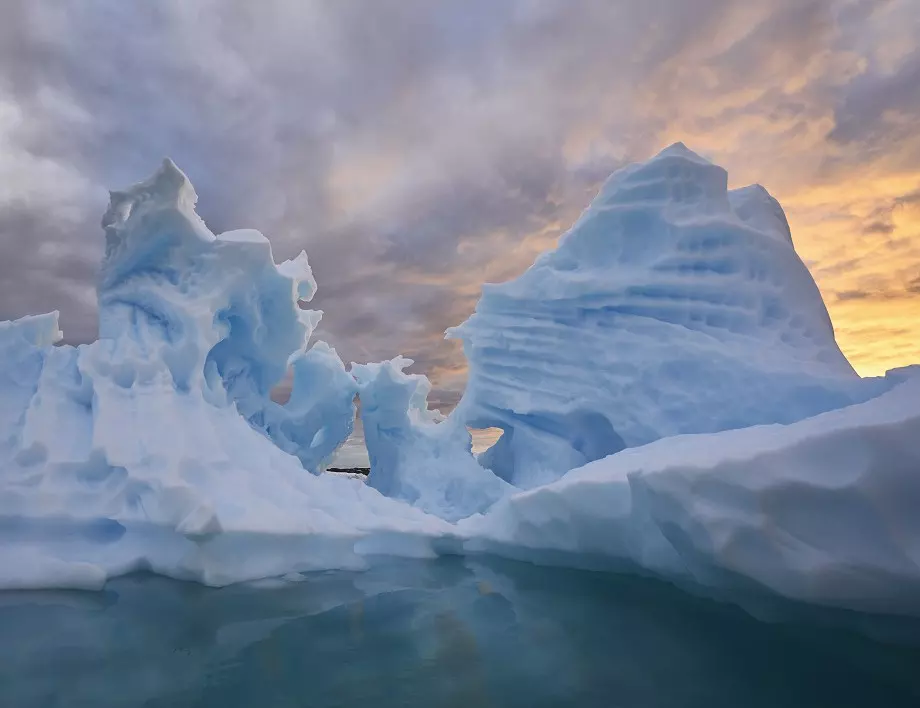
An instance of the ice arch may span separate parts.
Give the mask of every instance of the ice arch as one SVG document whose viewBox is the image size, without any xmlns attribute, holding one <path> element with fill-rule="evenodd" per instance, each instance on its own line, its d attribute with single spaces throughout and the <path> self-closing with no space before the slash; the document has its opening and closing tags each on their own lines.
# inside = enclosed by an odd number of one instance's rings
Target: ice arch
<svg viewBox="0 0 920 708">
<path fill-rule="evenodd" d="M 497 442 L 478 457 L 479 463 L 503 479 L 521 488 L 530 488 L 553 480 L 558 476 L 557 469 L 571 469 L 618 452 L 626 447 L 622 438 L 616 433 L 607 417 L 596 411 L 575 411 L 563 414 L 543 411 L 520 416 L 502 416 L 491 419 L 476 419 L 473 427 L 497 427 L 503 431 Z"/>
</svg>

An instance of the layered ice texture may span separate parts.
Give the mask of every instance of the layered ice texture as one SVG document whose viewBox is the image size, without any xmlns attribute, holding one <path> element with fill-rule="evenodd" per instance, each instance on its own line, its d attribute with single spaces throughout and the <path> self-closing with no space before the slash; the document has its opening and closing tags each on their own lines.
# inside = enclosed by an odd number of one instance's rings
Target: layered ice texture
<svg viewBox="0 0 920 708">
<path fill-rule="evenodd" d="M 185 176 L 168 160 L 151 180 L 114 195 L 105 217 L 106 253 L 99 279 L 100 339 L 86 346 L 61 346 L 56 312 L 0 325 L 0 587 L 102 586 L 110 577 L 141 569 L 215 585 L 324 568 L 360 568 L 379 555 L 498 554 L 537 562 L 645 572 L 736 602 L 761 594 L 865 611 L 920 615 L 920 374 L 916 366 L 867 380 L 857 376 L 838 348 L 819 290 L 796 253 L 782 208 L 761 186 L 728 191 L 726 173 L 678 143 L 649 161 L 617 171 L 559 245 L 513 282 L 485 286 L 474 316 L 455 330 L 470 362 L 470 383 L 458 407 L 447 419 L 427 407 L 428 379 L 405 372 L 409 359 L 345 366 L 331 347 L 309 341 L 321 313 L 302 308 L 316 290 L 306 255 L 275 265 L 268 241 L 255 230 L 212 234 L 194 212 L 195 193 Z M 371 465 L 368 481 L 320 473 L 354 427 L 357 393 Z M 498 444 L 476 457 L 466 427 L 503 429 Z M 282 406 L 268 395 L 288 371 L 292 376 L 291 398 Z"/>
<path fill-rule="evenodd" d="M 782 208 L 760 185 L 728 191 L 726 172 L 677 143 L 646 163 L 629 166 L 611 176 L 590 206 L 554 250 L 544 254 L 518 279 L 498 285 L 485 285 L 474 316 L 448 334 L 462 339 L 470 368 L 469 382 L 458 412 L 472 427 L 499 427 L 505 434 L 481 461 L 501 477 L 524 488 L 555 480 L 570 469 L 624 449 L 678 434 L 715 432 L 764 423 L 790 423 L 879 394 L 887 384 L 860 380 L 836 344 L 831 322 L 815 282 L 796 253 Z"/>
</svg>

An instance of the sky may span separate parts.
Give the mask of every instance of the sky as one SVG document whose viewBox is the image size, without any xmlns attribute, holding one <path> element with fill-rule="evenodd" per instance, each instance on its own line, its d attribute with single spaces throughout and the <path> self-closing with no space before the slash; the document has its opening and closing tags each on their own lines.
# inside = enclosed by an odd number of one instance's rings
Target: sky
<svg viewBox="0 0 920 708">
<path fill-rule="evenodd" d="M 0 320 L 58 309 L 67 342 L 91 342 L 96 332 L 94 278 L 104 244 L 99 222 L 111 190 L 146 179 L 168 155 L 189 175 L 199 195 L 198 211 L 213 231 L 257 227 L 271 240 L 277 261 L 307 250 L 320 289 L 313 304 L 326 312 L 317 336 L 332 343 L 345 361 L 375 361 L 405 353 L 434 381 L 434 403 L 455 401 L 466 379 L 460 343 L 444 341 L 442 332 L 471 314 L 483 284 L 516 277 L 575 220 L 609 172 L 679 140 L 729 171 L 730 186 L 763 183 L 787 211 L 796 247 L 822 290 L 842 348 L 859 372 L 870 376 L 920 359 L 920 0 L 317 0 L 0 0 Z"/>
</svg>

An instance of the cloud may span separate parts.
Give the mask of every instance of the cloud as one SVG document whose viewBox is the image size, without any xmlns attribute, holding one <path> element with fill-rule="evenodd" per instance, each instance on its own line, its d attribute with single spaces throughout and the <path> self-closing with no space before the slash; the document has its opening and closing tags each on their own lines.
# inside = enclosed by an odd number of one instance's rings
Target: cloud
<svg viewBox="0 0 920 708">
<path fill-rule="evenodd" d="M 733 184 L 761 181 L 786 205 L 798 249 L 813 266 L 845 344 L 866 371 L 891 358 L 857 342 L 880 293 L 902 291 L 920 262 L 913 208 L 898 202 L 920 185 L 920 140 L 914 128 L 920 108 L 912 0 L 776 0 L 757 4 L 718 0 L 507 0 L 336 0 L 163 0 L 159 2 L 6 0 L 0 24 L 0 175 L 11 191 L 0 199 L 0 318 L 59 307 L 65 333 L 74 342 L 94 337 L 93 272 L 102 247 L 99 223 L 108 190 L 145 178 L 167 154 L 189 174 L 200 196 L 199 210 L 213 230 L 255 226 L 269 237 L 279 260 L 306 247 L 319 284 L 316 305 L 326 311 L 320 331 L 347 360 L 367 361 L 405 353 L 433 378 L 440 397 L 453 399 L 464 380 L 461 348 L 442 339 L 442 331 L 470 314 L 483 281 L 514 277 L 574 220 L 608 172 L 627 161 L 644 157 L 679 139 L 728 167 Z M 920 352 L 900 344 L 891 348 L 908 357 Z"/>
<path fill-rule="evenodd" d="M 863 228 L 864 233 L 869 234 L 890 235 L 896 231 L 894 220 L 899 210 L 909 210 L 920 204 L 920 188 L 909 193 L 896 197 L 888 202 L 874 208 L 868 218 L 868 222 Z"/>
</svg>

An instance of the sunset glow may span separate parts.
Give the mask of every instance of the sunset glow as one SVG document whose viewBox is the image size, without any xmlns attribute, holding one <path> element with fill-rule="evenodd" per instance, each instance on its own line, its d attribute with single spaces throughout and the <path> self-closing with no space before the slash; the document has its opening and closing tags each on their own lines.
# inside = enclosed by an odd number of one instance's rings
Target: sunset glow
<svg viewBox="0 0 920 708">
<path fill-rule="evenodd" d="M 95 335 L 94 272 L 104 243 L 97 223 L 109 188 L 136 182 L 168 154 L 187 170 L 200 195 L 199 210 L 213 231 L 256 225 L 267 234 L 279 259 L 307 250 L 319 284 L 316 306 L 326 311 L 318 335 L 335 346 L 346 361 L 373 361 L 405 353 L 432 379 L 436 397 L 455 401 L 464 387 L 466 366 L 459 344 L 443 340 L 443 331 L 470 316 L 484 284 L 518 276 L 572 224 L 611 171 L 678 141 L 728 170 L 731 187 L 760 183 L 779 199 L 787 213 L 797 250 L 818 282 L 844 351 L 860 373 L 868 375 L 920 360 L 920 53 L 920 15 L 916 0 L 779 0 L 754 4 L 715 0 L 484 2 L 381 2 L 364 6 L 272 0 L 258 10 L 249 2 L 218 3 L 206 14 L 174 1 L 136 8 L 133 3 L 52 4 L 15 0 L 0 33 L 0 174 L 8 188 L 0 197 L 0 318 L 58 309 L 67 341 L 90 341 Z M 130 82 L 115 75 L 126 60 L 134 67 Z"/>
</svg>

